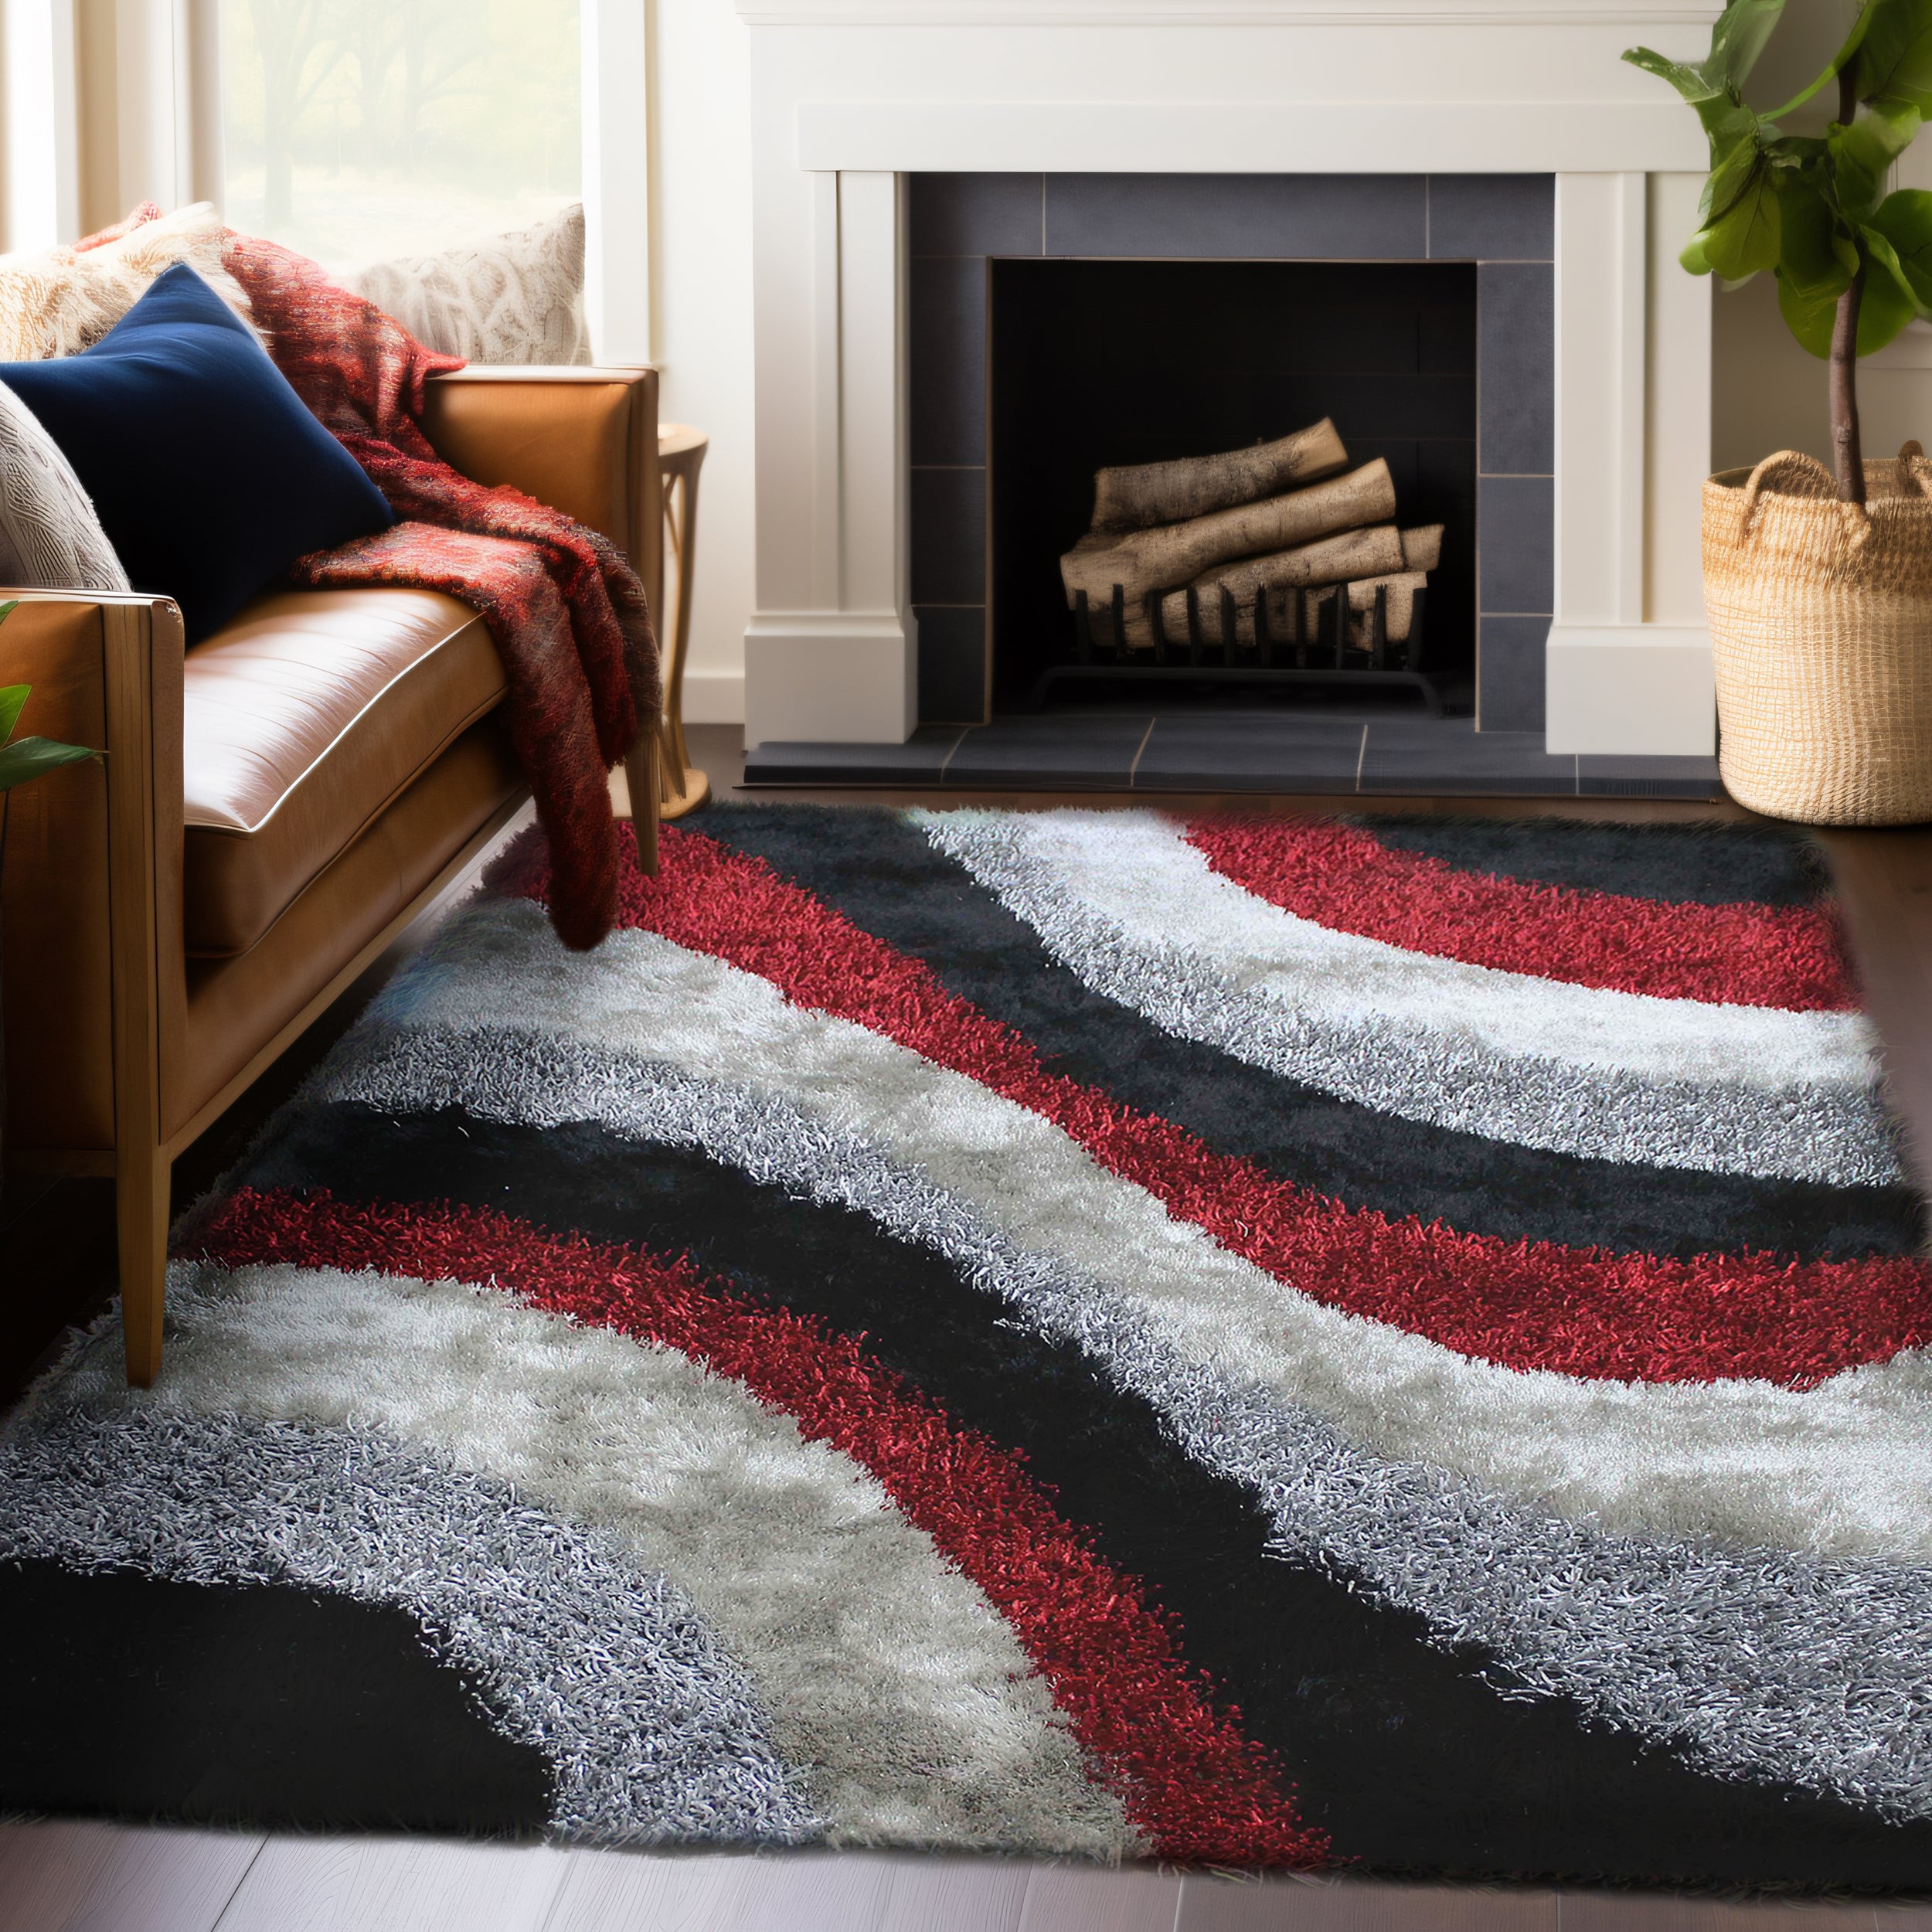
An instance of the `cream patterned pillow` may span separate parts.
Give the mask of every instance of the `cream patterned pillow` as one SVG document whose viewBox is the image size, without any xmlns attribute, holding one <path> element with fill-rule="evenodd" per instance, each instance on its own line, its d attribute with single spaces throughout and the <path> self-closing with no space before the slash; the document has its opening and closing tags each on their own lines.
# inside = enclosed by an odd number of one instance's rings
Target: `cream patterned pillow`
<svg viewBox="0 0 1932 1932">
<path fill-rule="evenodd" d="M 581 205 L 572 205 L 546 223 L 431 255 L 392 260 L 369 267 L 347 278 L 345 286 L 386 311 L 427 347 L 482 364 L 585 364 L 591 359 L 583 301 L 584 216 Z"/>
<path fill-rule="evenodd" d="M 202 202 L 137 224 L 126 233 L 83 250 L 66 247 L 39 253 L 0 256 L 0 362 L 43 359 L 77 353 L 103 338 L 138 301 L 158 274 L 177 262 L 187 261 L 244 321 L 253 323 L 247 295 L 222 265 L 223 222 L 211 203 Z"/>
<path fill-rule="evenodd" d="M 91 501 L 66 458 L 36 416 L 9 387 L 0 383 L 0 588 L 63 589 L 128 591 L 130 581 L 96 514 Z"/>
</svg>

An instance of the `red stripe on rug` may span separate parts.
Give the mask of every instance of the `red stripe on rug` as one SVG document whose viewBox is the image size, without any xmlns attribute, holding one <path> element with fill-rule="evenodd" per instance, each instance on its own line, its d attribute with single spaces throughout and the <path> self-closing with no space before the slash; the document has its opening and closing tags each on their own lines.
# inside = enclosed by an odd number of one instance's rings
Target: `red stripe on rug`
<svg viewBox="0 0 1932 1932">
<path fill-rule="evenodd" d="M 338 1202 L 326 1195 L 240 1189 L 196 1230 L 195 1251 L 223 1265 L 281 1263 L 490 1284 L 541 1309 L 673 1349 L 748 1387 L 760 1401 L 790 1416 L 808 1438 L 830 1444 L 872 1472 L 899 1507 L 994 1604 L 1041 1672 L 1082 1745 L 1117 1784 L 1128 1816 L 1162 1856 L 1192 1862 L 1314 1866 L 1329 1861 L 1326 1835 L 1301 1823 L 1266 1752 L 1240 1731 L 1238 1710 L 1216 1713 L 1209 1679 L 1181 1655 L 1175 1621 L 1149 1605 L 1141 1585 L 1099 1556 L 1083 1532 L 1063 1519 L 1016 1454 L 954 1423 L 919 1391 L 823 1323 L 757 1304 L 708 1284 L 689 1260 L 545 1231 L 493 1209 Z"/>
<path fill-rule="evenodd" d="M 1250 1162 L 1219 1154 L 1184 1129 L 1044 1069 L 1031 1043 L 945 989 L 924 962 L 903 955 L 770 869 L 692 831 L 665 828 L 660 876 L 645 879 L 626 859 L 619 920 L 766 978 L 796 1004 L 862 1025 L 1042 1115 L 1114 1173 L 1140 1186 L 1218 1242 L 1311 1298 L 1514 1369 L 1547 1369 L 1581 1378 L 1659 1382 L 1761 1378 L 1798 1388 L 1932 1340 L 1932 1267 L 1912 1257 L 1802 1263 L 1761 1254 L 1669 1259 L 1502 1240 L 1355 1209 L 1279 1180 Z M 541 896 L 546 876 L 540 838 L 515 847 L 491 876 L 499 887 Z"/>
<path fill-rule="evenodd" d="M 1854 1010 L 1855 1004 L 1835 919 L 1822 908 L 1666 903 L 1460 870 L 1438 858 L 1386 848 L 1367 829 L 1342 825 L 1215 818 L 1192 822 L 1185 835 L 1219 872 L 1251 893 L 1304 920 L 1418 953 L 1492 968 L 1644 995 L 1798 1011 Z"/>
</svg>

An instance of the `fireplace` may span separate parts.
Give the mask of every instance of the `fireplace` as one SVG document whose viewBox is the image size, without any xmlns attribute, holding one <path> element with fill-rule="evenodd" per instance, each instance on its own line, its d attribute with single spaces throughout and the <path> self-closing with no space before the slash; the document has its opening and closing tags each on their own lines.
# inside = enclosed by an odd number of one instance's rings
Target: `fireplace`
<svg viewBox="0 0 1932 1932">
<path fill-rule="evenodd" d="M 1473 710 L 1494 730 L 1540 730 L 1545 706 L 1543 654 L 1553 607 L 1553 179 L 1512 176 L 1049 177 L 917 175 L 909 182 L 911 597 L 918 627 L 920 721 L 963 723 L 1027 706 L 1076 643 L 1056 560 L 1088 523 L 1095 469 L 1227 450 L 1332 417 L 1354 462 L 1388 461 L 1403 523 L 1443 526 L 1442 557 L 1427 589 L 1427 666 L 1456 706 Z M 1328 695 L 1322 685 L 1175 679 L 1160 702 L 1308 702 Z M 1481 577 L 1479 536 L 1487 524 L 1491 570 Z M 1090 701 L 1123 695 L 1097 681 L 1084 694 Z"/>
<path fill-rule="evenodd" d="M 738 0 L 752 27 L 758 603 L 747 634 L 747 744 L 872 746 L 879 769 L 920 767 L 928 743 L 1005 704 L 1046 618 L 1007 607 L 1032 565 L 1008 563 L 999 400 L 988 416 L 988 351 L 1026 287 L 1143 265 L 1226 277 L 1383 271 L 1432 287 L 1475 280 L 1474 506 L 1443 566 L 1461 587 L 1435 600 L 1430 634 L 1474 679 L 1484 739 L 1536 739 L 1581 782 L 1591 759 L 1709 760 L 1714 725 L 1696 546 L 1698 495 L 1709 465 L 1709 289 L 1675 267 L 1675 249 L 1693 224 L 1703 155 L 1694 119 L 1617 56 L 1637 39 L 1680 57 L 1701 53 L 1719 0 L 1380 0 L 1370 9 L 1320 0 Z M 1364 423 L 1349 439 L 1415 445 L 1434 439 Z M 1240 428 L 1243 440 L 1298 426 L 1266 411 Z M 1528 218 L 1540 231 L 1528 247 L 1503 230 Z M 1366 782 L 1376 751 L 1365 742 L 1350 768 Z"/>
<path fill-rule="evenodd" d="M 1070 621 L 1059 560 L 1088 529 L 1097 470 L 1229 451 L 1332 420 L 1352 464 L 1387 464 L 1402 525 L 1441 527 L 1440 563 L 1430 573 L 1414 664 L 1403 651 L 1383 654 L 1430 676 L 1454 701 L 1473 692 L 1476 665 L 1477 271 L 1475 264 L 1005 258 L 990 262 L 987 649 L 993 711 L 1126 697 L 1131 681 L 1157 703 L 1359 700 L 1375 690 L 1368 658 L 1334 636 L 1339 600 L 1332 594 L 1260 600 L 1261 641 L 1244 599 L 1240 648 L 1227 651 L 1216 597 L 1187 625 L 1162 623 L 1162 639 L 1128 647 L 1126 619 L 1094 610 L 1083 630 Z M 1338 643 L 1346 661 L 1363 660 L 1354 684 L 1287 675 L 1335 658 Z M 934 701 L 957 680 L 935 678 L 920 714 L 944 723 Z M 1417 687 L 1393 682 L 1387 695 L 1413 705 Z M 1540 655 L 1532 708 L 1541 715 Z M 915 557 L 922 536 L 914 495 Z"/>
</svg>

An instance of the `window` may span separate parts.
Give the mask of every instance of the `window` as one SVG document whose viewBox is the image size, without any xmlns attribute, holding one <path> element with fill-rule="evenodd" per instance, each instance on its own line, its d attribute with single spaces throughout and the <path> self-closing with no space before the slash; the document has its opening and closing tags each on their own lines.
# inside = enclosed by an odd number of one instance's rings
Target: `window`
<svg viewBox="0 0 1932 1932">
<path fill-rule="evenodd" d="M 528 224 L 581 197 L 583 159 L 579 0 L 222 0 L 226 216 L 233 226 L 281 240 L 331 267 L 341 270 Z"/>
</svg>

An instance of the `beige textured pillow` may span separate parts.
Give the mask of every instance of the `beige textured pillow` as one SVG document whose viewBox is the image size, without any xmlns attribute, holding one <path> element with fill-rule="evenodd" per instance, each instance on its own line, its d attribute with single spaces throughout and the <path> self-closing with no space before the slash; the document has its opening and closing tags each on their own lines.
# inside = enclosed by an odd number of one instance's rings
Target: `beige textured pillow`
<svg viewBox="0 0 1932 1932">
<path fill-rule="evenodd" d="M 0 587 L 128 591 L 130 581 L 86 491 L 63 454 L 36 417 L 9 387 L 0 383 Z"/>
<path fill-rule="evenodd" d="M 40 253 L 0 256 L 0 362 L 42 359 L 74 354 L 97 342 L 132 308 L 158 275 L 177 262 L 189 263 L 243 319 L 253 324 L 247 295 L 222 265 L 223 222 L 211 203 L 202 202 L 137 225 L 124 234 L 81 252 L 66 247 Z"/>
<path fill-rule="evenodd" d="M 584 217 L 581 205 L 572 205 L 546 223 L 430 255 L 392 260 L 369 267 L 347 278 L 345 285 L 392 315 L 427 347 L 484 364 L 585 364 L 591 357 L 583 302 Z"/>
</svg>

